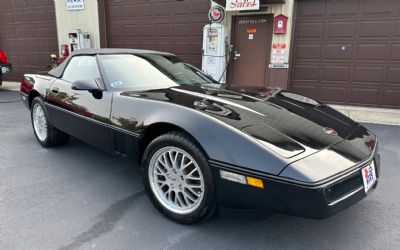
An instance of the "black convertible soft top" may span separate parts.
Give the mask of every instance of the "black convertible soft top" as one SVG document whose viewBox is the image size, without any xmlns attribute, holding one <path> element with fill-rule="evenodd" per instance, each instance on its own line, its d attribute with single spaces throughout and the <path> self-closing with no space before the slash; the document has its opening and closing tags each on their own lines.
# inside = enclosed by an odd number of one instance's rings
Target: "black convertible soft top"
<svg viewBox="0 0 400 250">
<path fill-rule="evenodd" d="M 57 67 L 49 71 L 48 74 L 49 75 L 53 76 L 58 78 L 61 77 L 68 62 L 72 57 L 79 55 L 87 55 L 108 54 L 154 54 L 169 55 L 173 55 L 165 52 L 161 52 L 149 50 L 130 49 L 110 48 L 105 48 L 103 49 L 83 49 L 75 51 L 69 55 L 69 57 L 61 64 Z"/>
</svg>

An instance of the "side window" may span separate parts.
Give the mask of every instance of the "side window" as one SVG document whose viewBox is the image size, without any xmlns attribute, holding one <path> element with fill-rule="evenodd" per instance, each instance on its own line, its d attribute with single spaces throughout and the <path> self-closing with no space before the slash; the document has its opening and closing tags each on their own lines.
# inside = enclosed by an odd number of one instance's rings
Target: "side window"
<svg viewBox="0 0 400 250">
<path fill-rule="evenodd" d="M 62 79 L 70 82 L 74 82 L 78 80 L 86 80 L 96 78 L 100 78 L 100 74 L 95 56 L 76 56 L 71 59 L 66 68 L 63 74 Z"/>
</svg>

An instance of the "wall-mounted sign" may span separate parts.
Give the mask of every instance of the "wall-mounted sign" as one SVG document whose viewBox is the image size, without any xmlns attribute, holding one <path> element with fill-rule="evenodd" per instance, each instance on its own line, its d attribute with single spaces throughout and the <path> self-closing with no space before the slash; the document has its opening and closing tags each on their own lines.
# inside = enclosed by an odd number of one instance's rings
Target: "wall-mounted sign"
<svg viewBox="0 0 400 250">
<path fill-rule="evenodd" d="M 260 0 L 226 0 L 226 11 L 233 11 L 252 10 L 259 10 L 260 8 Z"/>
<path fill-rule="evenodd" d="M 286 44 L 273 44 L 272 48 L 271 57 L 271 64 L 284 64 L 285 57 L 286 51 Z"/>
<path fill-rule="evenodd" d="M 215 6 L 211 8 L 208 14 L 209 20 L 214 23 L 220 23 L 224 20 L 225 14 L 225 10 L 220 6 Z"/>
<path fill-rule="evenodd" d="M 286 34 L 287 28 L 287 23 L 288 17 L 287 17 L 284 15 L 281 14 L 275 17 L 274 18 L 274 34 Z"/>
<path fill-rule="evenodd" d="M 85 4 L 84 0 L 67 0 L 67 11 L 84 10 L 85 8 Z"/>
</svg>

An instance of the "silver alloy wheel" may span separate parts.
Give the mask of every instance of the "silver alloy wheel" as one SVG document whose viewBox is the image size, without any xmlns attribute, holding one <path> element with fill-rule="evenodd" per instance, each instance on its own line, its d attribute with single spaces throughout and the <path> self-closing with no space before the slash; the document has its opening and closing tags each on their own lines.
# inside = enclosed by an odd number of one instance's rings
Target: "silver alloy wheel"
<svg viewBox="0 0 400 250">
<path fill-rule="evenodd" d="M 148 170 L 148 174 L 151 188 L 153 193 L 157 199 L 164 207 L 173 212 L 179 214 L 188 214 L 196 210 L 200 205 L 204 197 L 204 179 L 200 168 L 196 161 L 185 151 L 176 147 L 168 146 L 159 150 L 152 156 Z"/>
<path fill-rule="evenodd" d="M 42 107 L 39 103 L 36 103 L 33 108 L 33 112 L 32 116 L 34 129 L 37 136 L 39 140 L 43 142 L 46 140 L 47 136 L 47 122 L 46 117 L 44 111 Z"/>
</svg>

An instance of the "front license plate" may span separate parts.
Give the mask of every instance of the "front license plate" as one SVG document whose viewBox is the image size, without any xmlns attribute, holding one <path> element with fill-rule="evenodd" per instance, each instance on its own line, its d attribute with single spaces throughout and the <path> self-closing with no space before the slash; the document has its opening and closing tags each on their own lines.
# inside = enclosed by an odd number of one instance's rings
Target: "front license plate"
<svg viewBox="0 0 400 250">
<path fill-rule="evenodd" d="M 372 187 L 375 183 L 377 179 L 376 176 L 375 164 L 373 160 L 371 163 L 371 164 L 361 170 L 362 171 L 362 175 L 364 187 L 365 193 L 367 193 Z"/>
</svg>

